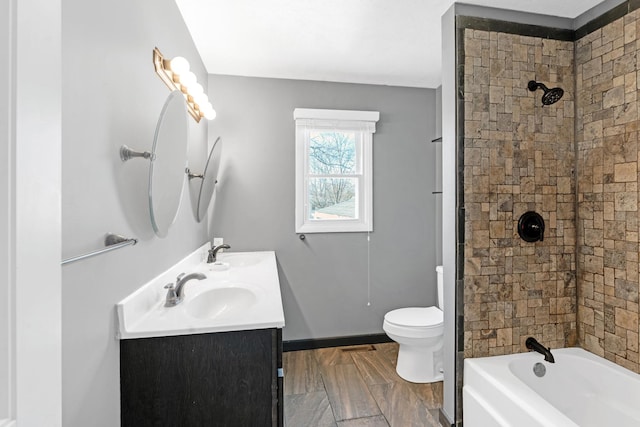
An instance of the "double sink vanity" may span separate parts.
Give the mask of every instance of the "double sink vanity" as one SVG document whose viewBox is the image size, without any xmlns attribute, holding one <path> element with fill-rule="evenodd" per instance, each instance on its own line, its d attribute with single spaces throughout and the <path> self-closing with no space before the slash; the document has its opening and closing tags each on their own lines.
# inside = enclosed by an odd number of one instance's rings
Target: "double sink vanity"
<svg viewBox="0 0 640 427">
<path fill-rule="evenodd" d="M 274 252 L 240 252 L 219 254 L 215 263 L 207 263 L 208 243 L 117 304 L 118 336 L 120 340 L 121 380 L 121 426 L 198 425 L 259 426 L 282 426 L 282 332 L 284 317 L 276 261 Z M 183 301 L 173 306 L 165 306 L 170 287 L 182 273 L 198 277 L 184 282 Z"/>
</svg>

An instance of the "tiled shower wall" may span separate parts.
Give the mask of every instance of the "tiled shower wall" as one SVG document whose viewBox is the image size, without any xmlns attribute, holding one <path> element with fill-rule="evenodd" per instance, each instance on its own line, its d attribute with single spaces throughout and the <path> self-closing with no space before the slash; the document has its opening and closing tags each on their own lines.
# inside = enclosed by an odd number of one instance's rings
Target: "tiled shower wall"
<svg viewBox="0 0 640 427">
<path fill-rule="evenodd" d="M 638 164 L 640 157 L 638 142 L 639 117 L 638 110 L 638 90 L 640 86 L 638 67 L 638 55 L 640 51 L 640 12 L 636 10 L 576 41 L 577 116 L 576 125 L 578 198 L 578 301 L 579 340 L 582 347 L 639 373 L 639 263 Z"/>
<path fill-rule="evenodd" d="M 524 342 L 527 336 L 534 336 L 547 347 L 558 348 L 576 344 L 576 272 L 575 180 L 573 175 L 575 162 L 574 135 L 574 43 L 481 30 L 464 29 L 464 189 L 465 223 L 464 308 L 464 357 L 477 357 L 525 351 Z M 520 215 L 528 211 L 538 211 L 547 223 L 543 242 L 527 243 L 517 235 L 517 223 Z M 527 88 L 528 80 L 537 80 L 551 87 L 561 86 L 566 94 L 557 104 L 542 107 L 542 91 L 530 92 Z"/>
</svg>

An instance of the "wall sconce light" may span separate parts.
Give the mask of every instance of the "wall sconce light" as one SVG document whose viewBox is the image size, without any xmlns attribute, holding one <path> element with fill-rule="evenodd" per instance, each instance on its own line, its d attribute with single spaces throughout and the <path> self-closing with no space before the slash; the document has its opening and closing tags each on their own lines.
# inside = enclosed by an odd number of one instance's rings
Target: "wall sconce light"
<svg viewBox="0 0 640 427">
<path fill-rule="evenodd" d="M 163 82 L 168 86 L 170 90 L 179 90 L 184 94 L 187 104 L 187 108 L 192 117 L 198 122 L 203 117 L 209 120 L 213 120 L 216 116 L 216 113 L 204 92 L 202 85 L 197 82 L 197 78 L 194 73 L 189 70 L 190 66 L 187 60 L 182 57 L 176 57 L 170 60 L 165 59 L 156 46 L 153 51 L 153 61 L 156 72 Z"/>
</svg>

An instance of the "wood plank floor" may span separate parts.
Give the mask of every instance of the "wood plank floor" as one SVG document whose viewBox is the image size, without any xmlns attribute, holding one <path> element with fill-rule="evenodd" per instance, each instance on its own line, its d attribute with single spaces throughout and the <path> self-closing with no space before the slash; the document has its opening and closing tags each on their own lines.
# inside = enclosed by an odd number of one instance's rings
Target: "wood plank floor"
<svg viewBox="0 0 640 427">
<path fill-rule="evenodd" d="M 401 379 L 395 371 L 398 347 L 395 343 L 328 348 L 283 353 L 284 381 L 284 411 L 286 427 L 439 427 L 438 411 L 442 403 L 442 382 L 430 384 L 414 384 Z"/>
</svg>

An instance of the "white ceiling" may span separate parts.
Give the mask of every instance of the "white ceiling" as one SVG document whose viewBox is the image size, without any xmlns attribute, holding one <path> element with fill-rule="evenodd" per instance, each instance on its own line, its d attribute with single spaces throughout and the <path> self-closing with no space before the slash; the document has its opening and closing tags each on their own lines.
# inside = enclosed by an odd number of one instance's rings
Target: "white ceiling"
<svg viewBox="0 0 640 427">
<path fill-rule="evenodd" d="M 246 76 L 436 88 L 440 83 L 441 41 L 440 17 L 455 0 L 175 0 L 209 73 Z M 604 0 L 465 0 L 464 3 L 574 18 Z"/>
</svg>

